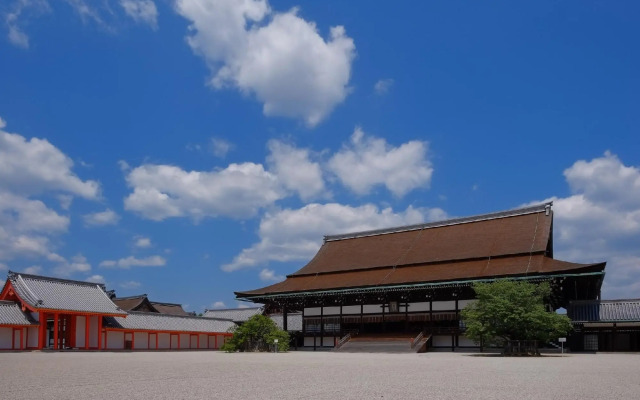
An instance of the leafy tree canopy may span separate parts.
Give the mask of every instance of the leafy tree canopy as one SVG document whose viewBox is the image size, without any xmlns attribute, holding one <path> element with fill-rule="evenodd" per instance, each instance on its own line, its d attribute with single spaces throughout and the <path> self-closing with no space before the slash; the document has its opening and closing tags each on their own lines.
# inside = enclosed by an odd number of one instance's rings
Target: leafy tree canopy
<svg viewBox="0 0 640 400">
<path fill-rule="evenodd" d="M 534 284 L 522 281 L 501 280 L 491 283 L 480 283 L 474 284 L 473 288 L 477 296 L 477 301 L 467 306 L 461 313 L 462 318 L 466 326 L 466 336 L 478 343 L 503 345 L 506 340 L 537 340 L 541 342 L 547 342 L 566 335 L 572 328 L 571 321 L 567 316 L 545 310 L 545 300 L 549 297 L 551 290 L 548 283 Z"/>
<path fill-rule="evenodd" d="M 273 349 L 275 339 L 277 339 L 278 351 L 288 351 L 289 347 L 289 334 L 285 331 L 280 329 L 271 318 L 259 314 L 253 316 L 241 325 L 235 328 L 232 338 L 223 345 L 222 349 L 229 352 L 242 351 L 269 351 Z"/>
</svg>

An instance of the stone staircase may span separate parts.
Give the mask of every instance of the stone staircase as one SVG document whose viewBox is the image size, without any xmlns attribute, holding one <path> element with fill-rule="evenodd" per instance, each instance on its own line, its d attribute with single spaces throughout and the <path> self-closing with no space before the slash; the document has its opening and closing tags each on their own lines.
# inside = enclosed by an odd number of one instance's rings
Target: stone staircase
<svg viewBox="0 0 640 400">
<path fill-rule="evenodd" d="M 346 353 L 409 353 L 424 352 L 426 349 L 426 343 L 430 336 L 419 337 L 413 348 L 414 336 L 394 335 L 358 335 L 351 338 L 340 346 L 336 351 Z"/>
</svg>

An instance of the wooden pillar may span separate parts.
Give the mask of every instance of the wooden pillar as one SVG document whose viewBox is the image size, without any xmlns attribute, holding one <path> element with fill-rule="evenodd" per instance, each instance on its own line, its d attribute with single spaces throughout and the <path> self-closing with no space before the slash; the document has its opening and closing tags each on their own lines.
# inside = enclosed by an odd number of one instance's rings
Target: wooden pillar
<svg viewBox="0 0 640 400">
<path fill-rule="evenodd" d="M 177 339 L 177 348 L 179 349 L 181 348 L 180 341 L 180 336 L 182 335 L 178 334 L 177 337 L 178 341 Z"/>
<path fill-rule="evenodd" d="M 131 333 L 132 343 L 131 349 L 132 351 L 135 347 L 135 333 L 133 330 Z"/>
<path fill-rule="evenodd" d="M 90 317 L 89 315 L 85 315 L 85 347 L 84 345 L 85 350 L 89 349 L 89 345 L 90 337 L 89 333 L 90 331 Z"/>
<path fill-rule="evenodd" d="M 364 329 L 363 314 L 363 309 L 364 305 L 365 304 L 361 303 L 360 322 L 360 332 L 361 334 Z"/>
<path fill-rule="evenodd" d="M 46 333 L 46 324 L 47 324 L 44 312 L 39 312 L 39 316 L 38 337 L 38 349 L 41 350 L 44 348 L 45 339 Z"/>
<path fill-rule="evenodd" d="M 156 340 L 155 346 L 156 344 L 156 350 L 158 350 L 158 338 L 159 334 L 157 331 L 155 334 Z"/>
<path fill-rule="evenodd" d="M 197 349 L 200 349 L 200 334 L 197 334 Z"/>
<path fill-rule="evenodd" d="M 16 328 L 14 327 L 12 327 L 12 332 L 11 349 L 14 350 L 15 350 L 15 334 Z"/>
<path fill-rule="evenodd" d="M 339 336 L 341 339 L 344 335 L 343 330 L 343 306 L 341 303 L 340 307 L 339 322 Z"/>
<path fill-rule="evenodd" d="M 385 332 L 386 332 L 385 312 L 385 311 L 387 303 L 386 304 L 387 299 L 383 300 L 382 309 L 382 331 Z"/>
<path fill-rule="evenodd" d="M 20 330 L 20 350 L 24 350 L 24 331 L 26 328 L 21 327 Z"/>
<path fill-rule="evenodd" d="M 59 325 L 59 315 L 58 313 L 54 313 L 54 349 L 57 350 L 59 349 L 59 342 L 58 344 L 59 336 L 59 331 L 58 333 Z"/>
<path fill-rule="evenodd" d="M 214 338 L 214 348 L 217 349 L 218 349 L 218 341 L 217 339 L 218 335 L 215 335 Z"/>
<path fill-rule="evenodd" d="M 102 319 L 100 315 L 97 315 L 98 323 L 98 350 L 101 350 L 102 348 Z M 106 336 L 105 339 L 105 348 L 107 347 L 106 344 Z"/>
<path fill-rule="evenodd" d="M 324 306 L 323 303 L 321 307 L 320 322 L 320 347 L 324 347 L 324 342 L 323 344 L 324 338 L 324 313 L 323 315 L 324 310 Z"/>
<path fill-rule="evenodd" d="M 409 330 L 409 323 L 408 316 L 409 308 L 409 304 L 408 295 L 405 304 L 405 319 L 404 328 L 405 332 L 408 332 Z"/>
<path fill-rule="evenodd" d="M 69 347 L 74 348 L 76 347 L 76 322 L 77 315 L 73 315 L 69 317 L 71 318 L 69 337 Z"/>
</svg>

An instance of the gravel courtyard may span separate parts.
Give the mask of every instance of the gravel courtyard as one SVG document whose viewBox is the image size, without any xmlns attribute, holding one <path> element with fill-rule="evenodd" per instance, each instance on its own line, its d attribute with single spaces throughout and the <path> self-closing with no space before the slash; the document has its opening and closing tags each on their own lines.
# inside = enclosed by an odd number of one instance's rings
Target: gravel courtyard
<svg viewBox="0 0 640 400">
<path fill-rule="evenodd" d="M 550 355 L 538 358 L 511 358 L 455 353 L 397 354 L 346 354 L 322 352 L 294 352 L 283 354 L 227 354 L 218 352 L 62 353 L 0 353 L 0 392 L 4 399 L 245 399 L 474 399 L 564 399 L 640 399 L 640 354 L 594 354 Z"/>
</svg>

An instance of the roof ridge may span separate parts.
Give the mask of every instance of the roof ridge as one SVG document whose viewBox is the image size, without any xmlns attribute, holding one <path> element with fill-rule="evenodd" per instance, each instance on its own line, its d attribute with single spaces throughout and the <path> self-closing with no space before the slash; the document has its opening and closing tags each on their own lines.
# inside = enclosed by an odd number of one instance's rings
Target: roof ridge
<svg viewBox="0 0 640 400">
<path fill-rule="evenodd" d="M 585 304 L 592 303 L 590 304 L 599 303 L 640 303 L 640 298 L 636 298 L 632 299 L 612 299 L 590 300 L 574 300 L 569 303 L 573 304 Z"/>
<path fill-rule="evenodd" d="M 247 310 L 260 309 L 263 307 L 245 307 L 241 308 L 234 308 L 216 309 L 205 309 L 205 312 L 212 311 L 238 311 Z"/>
<path fill-rule="evenodd" d="M 182 307 L 182 304 L 178 303 L 161 302 L 153 301 L 149 300 L 151 304 L 167 305 L 171 305 L 178 306 Z"/>
<path fill-rule="evenodd" d="M 141 298 L 148 298 L 148 295 L 146 294 L 140 294 L 142 295 L 137 295 L 121 297 L 116 297 L 111 300 L 125 300 Z"/>
<path fill-rule="evenodd" d="M 104 291 L 106 286 L 102 283 L 99 283 L 83 281 L 66 279 L 46 276 L 29 274 L 18 272 L 12 271 L 8 271 L 8 279 L 18 276 L 25 278 L 37 280 L 49 281 L 87 286 L 94 286 L 99 285 Z"/>
<path fill-rule="evenodd" d="M 178 318 L 197 319 L 214 320 L 229 321 L 234 322 L 230 319 L 222 318 L 215 318 L 193 315 L 180 315 L 168 314 L 153 312 L 132 311 L 128 311 L 128 314 L 134 315 L 138 314 L 139 315 L 158 316 L 157 317 L 163 316 L 165 317 Z"/>
<path fill-rule="evenodd" d="M 457 218 L 418 224 L 372 230 L 324 236 L 324 242 L 333 241 L 363 237 L 419 230 L 468 223 L 511 217 L 535 213 L 544 212 L 552 206 L 553 202 L 547 202 L 532 206 L 509 210 L 476 215 L 472 216 Z"/>
</svg>

